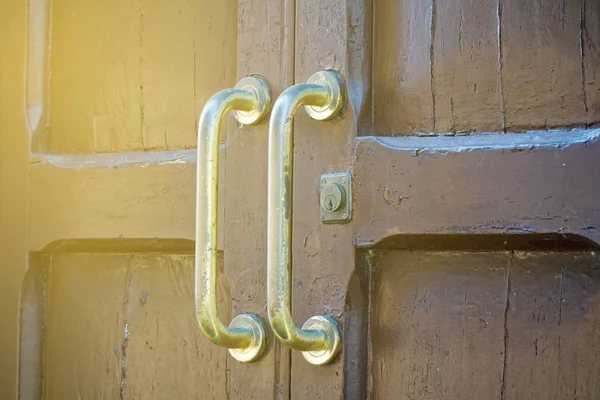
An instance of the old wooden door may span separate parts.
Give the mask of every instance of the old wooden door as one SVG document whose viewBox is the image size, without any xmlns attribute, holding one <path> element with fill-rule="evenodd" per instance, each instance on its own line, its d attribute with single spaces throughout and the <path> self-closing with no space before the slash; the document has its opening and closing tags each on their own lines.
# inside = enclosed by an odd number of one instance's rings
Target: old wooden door
<svg viewBox="0 0 600 400">
<path fill-rule="evenodd" d="M 21 398 L 366 398 L 595 398 L 599 396 L 598 290 L 600 277 L 597 269 L 599 144 L 594 126 L 600 120 L 599 71 L 600 10 L 597 1 L 442 0 L 298 0 L 166 2 L 10 1 L 11 57 L 17 60 L 7 87 L 26 109 L 26 118 L 7 112 L 11 134 L 31 139 L 18 165 L 26 165 L 27 199 L 13 201 L 28 215 L 27 263 L 14 267 L 10 282 L 23 282 L 22 288 L 9 287 L 12 302 L 21 307 L 6 314 L 20 320 L 19 387 Z M 317 367 L 279 343 L 271 333 L 264 357 L 253 363 L 240 364 L 202 337 L 193 315 L 193 275 L 195 122 L 207 97 L 249 73 L 260 73 L 270 81 L 274 96 L 325 68 L 337 70 L 347 83 L 347 102 L 340 117 L 332 121 L 313 121 L 302 109 L 297 113 L 293 165 L 291 312 L 298 327 L 313 315 L 327 314 L 336 318 L 342 332 L 342 352 L 330 365 Z M 220 238 L 225 260 L 220 289 L 223 320 L 245 311 L 267 316 L 267 186 L 269 125 L 267 121 L 248 129 L 229 124 L 220 155 L 224 163 Z M 340 172 L 352 174 L 353 214 L 349 224 L 320 223 L 320 176 Z"/>
<path fill-rule="evenodd" d="M 600 3 L 592 0 L 558 2 L 533 0 L 452 1 L 392 0 L 299 0 L 295 1 L 294 83 L 305 82 L 313 72 L 333 67 L 346 79 L 349 99 L 342 116 L 330 122 L 314 121 L 302 110 L 297 113 L 294 146 L 292 270 L 292 313 L 297 327 L 313 315 L 328 314 L 339 319 L 343 343 L 341 356 L 328 366 L 311 366 L 298 351 L 292 351 L 289 389 L 291 398 L 464 399 L 555 399 L 600 397 L 600 275 L 598 254 L 600 146 L 598 125 L 600 118 Z M 345 224 L 321 224 L 319 195 L 321 174 L 351 172 L 352 178 L 353 221 Z M 264 153 L 251 161 L 261 163 Z"/>
<path fill-rule="evenodd" d="M 205 101 L 217 90 L 236 84 L 238 7 L 236 1 L 178 1 L 160 2 L 10 0 L 2 3 L 2 122 L 1 127 L 2 259 L 2 372 L 0 397 L 6 399 L 160 399 L 227 398 L 229 369 L 226 352 L 203 339 L 194 317 L 193 276 L 196 121 Z M 231 314 L 231 298 L 224 278 L 220 307 L 225 318 Z"/>
</svg>

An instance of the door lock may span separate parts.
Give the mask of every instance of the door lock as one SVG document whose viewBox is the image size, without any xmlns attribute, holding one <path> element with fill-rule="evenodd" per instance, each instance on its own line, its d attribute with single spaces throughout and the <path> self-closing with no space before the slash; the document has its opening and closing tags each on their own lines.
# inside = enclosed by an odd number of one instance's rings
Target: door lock
<svg viewBox="0 0 600 400">
<path fill-rule="evenodd" d="M 320 216 L 322 223 L 326 224 L 343 223 L 348 222 L 351 218 L 351 175 L 348 173 L 336 173 L 332 174 L 326 174 L 321 176 L 320 193 Z"/>
</svg>

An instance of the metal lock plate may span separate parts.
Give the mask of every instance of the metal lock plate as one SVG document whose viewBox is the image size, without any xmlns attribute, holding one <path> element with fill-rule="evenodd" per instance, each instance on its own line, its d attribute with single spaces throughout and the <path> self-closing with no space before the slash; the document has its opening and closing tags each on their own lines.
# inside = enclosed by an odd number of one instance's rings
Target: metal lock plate
<svg viewBox="0 0 600 400">
<path fill-rule="evenodd" d="M 320 215 L 322 223 L 329 224 L 350 222 L 352 215 L 351 174 L 347 173 L 341 173 L 325 174 L 320 177 Z"/>
</svg>

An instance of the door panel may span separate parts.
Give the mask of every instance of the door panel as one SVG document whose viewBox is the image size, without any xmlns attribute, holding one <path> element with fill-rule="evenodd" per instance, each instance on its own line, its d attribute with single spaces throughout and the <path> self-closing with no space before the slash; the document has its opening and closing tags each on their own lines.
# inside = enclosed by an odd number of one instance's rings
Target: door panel
<svg viewBox="0 0 600 400">
<path fill-rule="evenodd" d="M 372 381 L 373 398 L 406 398 L 437 399 L 441 398 L 482 399 L 498 398 L 502 384 L 507 273 L 511 259 L 511 252 L 470 253 L 385 251 L 376 253 L 372 281 L 371 313 Z"/>
<path fill-rule="evenodd" d="M 499 398 L 526 399 L 597 398 L 600 394 L 598 347 L 600 336 L 595 327 L 600 317 L 599 299 L 600 273 L 598 255 L 593 252 L 574 253 L 526 252 L 496 252 L 476 253 L 384 251 L 376 254 L 371 299 L 372 393 L 374 398 L 420 398 L 427 399 L 450 398 L 473 399 Z"/>
<path fill-rule="evenodd" d="M 230 375 L 230 360 L 225 349 L 217 348 L 202 336 L 194 316 L 193 278 L 195 149 L 197 118 L 205 102 L 214 92 L 235 85 L 237 52 L 237 0 L 216 4 L 207 1 L 127 4 L 116 2 L 33 1 L 12 3 L 14 8 L 29 9 L 21 45 L 26 48 L 24 78 L 12 90 L 15 98 L 24 95 L 25 115 L 17 113 L 27 124 L 31 134 L 26 165 L 28 196 L 18 200 L 28 206 L 28 233 L 25 241 L 29 262 L 21 290 L 19 377 L 19 399 L 120 398 L 225 398 L 237 383 Z M 232 305 L 227 271 L 219 277 L 220 312 L 224 319 L 231 319 Z M 223 249 L 224 200 L 219 211 L 219 249 Z M 225 176 L 225 143 L 220 146 L 221 176 Z M 225 200 L 224 179 L 219 184 L 220 197 Z M 26 129 L 10 131 L 28 138 Z M 238 299 L 239 307 L 247 307 L 243 298 Z"/>
<path fill-rule="evenodd" d="M 558 255 L 515 252 L 509 275 L 510 292 L 506 321 L 506 365 L 504 390 L 506 398 L 522 399 L 535 398 L 560 399 L 576 397 L 592 399 L 600 397 L 600 359 L 599 355 L 600 339 L 596 327 L 600 320 L 600 272 L 597 252 Z"/>
<path fill-rule="evenodd" d="M 376 135 L 406 135 L 439 132 L 464 132 L 519 131 L 591 125 L 598 122 L 598 96 L 595 89 L 600 64 L 596 62 L 600 46 L 598 39 L 598 4 L 592 0 L 563 2 L 506 0 L 502 1 L 452 1 L 386 0 L 376 7 L 374 22 L 374 106 L 373 127 Z"/>
<path fill-rule="evenodd" d="M 194 398 L 200 391 L 210 398 L 225 398 L 226 354 L 202 337 L 194 318 L 188 318 L 193 312 L 193 242 L 173 243 L 174 249 L 147 246 L 147 252 L 139 250 L 146 244 L 140 241 L 113 247 L 138 250 L 133 253 L 89 252 L 90 247 L 102 245 L 111 247 L 109 241 L 104 243 L 82 242 L 76 244 L 64 243 L 57 249 L 36 256 L 45 277 L 45 289 L 41 294 L 44 313 L 42 326 L 35 327 L 42 330 L 43 374 L 43 391 L 45 399 L 94 398 Z M 221 282 L 220 312 L 225 316 L 229 315 L 230 305 L 226 282 Z M 22 342 L 30 342 L 28 335 L 38 335 L 38 330 L 22 331 Z M 22 364 L 22 373 L 27 373 L 26 362 Z M 171 253 L 176 248 L 185 250 L 178 253 Z"/>
<path fill-rule="evenodd" d="M 65 399 L 82 397 L 105 398 L 163 398 L 167 397 L 194 398 L 200 392 L 212 398 L 226 397 L 227 354 L 209 342 L 202 336 L 193 317 L 193 245 L 192 241 L 120 240 L 84 240 L 56 242 L 42 252 L 31 254 L 32 262 L 24 283 L 21 319 L 21 398 Z M 219 312 L 225 317 L 230 316 L 231 304 L 227 280 L 222 278 L 219 284 Z"/>
<path fill-rule="evenodd" d="M 316 312 L 335 315 L 344 331 L 343 355 L 329 366 L 316 369 L 292 351 L 292 398 L 497 398 L 535 398 L 579 392 L 585 398 L 595 398 L 598 352 L 588 324 L 596 318 L 596 309 L 575 310 L 577 304 L 595 301 L 598 234 L 597 183 L 599 146 L 594 94 L 599 23 L 596 2 L 586 1 L 561 5 L 554 2 L 389 1 L 384 3 L 302 0 L 297 5 L 296 82 L 304 82 L 312 72 L 329 67 L 339 70 L 348 83 L 348 103 L 341 120 L 317 124 L 298 111 L 295 124 L 293 234 L 293 314 L 297 325 Z M 322 173 L 351 171 L 353 178 L 353 221 L 346 226 L 320 224 L 318 178 Z M 531 356 L 533 339 L 546 344 L 542 362 Z M 555 322 L 557 304 L 570 318 L 569 326 Z M 578 380 L 567 365 L 586 365 Z M 507 295 L 507 277 L 519 288 Z M 586 289 L 566 288 L 566 281 Z M 568 297 L 578 299 L 567 306 Z"/>
<path fill-rule="evenodd" d="M 74 154 L 107 153 L 126 151 L 178 149 L 195 147 L 195 126 L 204 103 L 214 92 L 235 85 L 237 44 L 237 1 L 222 2 L 177 0 L 166 3 L 146 1 L 124 3 L 117 1 L 29 0 L 27 91 L 26 108 L 35 153 Z"/>
<path fill-rule="evenodd" d="M 509 136 L 505 134 L 468 137 L 420 138 L 360 138 L 357 142 L 355 170 L 357 211 L 355 221 L 357 243 L 369 246 L 395 234 L 503 234 L 510 240 L 510 234 L 544 234 L 579 235 L 580 239 L 599 240 L 600 211 L 594 196 L 600 191 L 600 184 L 592 177 L 600 175 L 598 129 L 575 131 L 539 132 Z M 476 242 L 464 240 L 461 248 L 476 246 Z M 455 236 L 455 242 L 461 242 L 461 236 Z"/>
</svg>

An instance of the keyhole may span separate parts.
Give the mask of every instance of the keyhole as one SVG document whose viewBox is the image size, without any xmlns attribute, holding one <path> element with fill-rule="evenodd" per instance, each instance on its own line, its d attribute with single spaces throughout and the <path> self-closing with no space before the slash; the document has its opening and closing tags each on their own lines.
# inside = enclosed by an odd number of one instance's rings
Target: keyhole
<svg viewBox="0 0 600 400">
<path fill-rule="evenodd" d="M 334 210 L 333 209 L 333 203 L 331 199 L 331 198 L 328 199 L 327 208 L 330 211 Z"/>
</svg>

